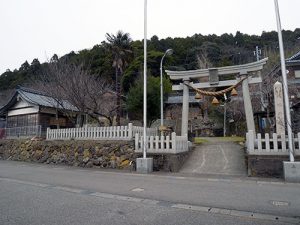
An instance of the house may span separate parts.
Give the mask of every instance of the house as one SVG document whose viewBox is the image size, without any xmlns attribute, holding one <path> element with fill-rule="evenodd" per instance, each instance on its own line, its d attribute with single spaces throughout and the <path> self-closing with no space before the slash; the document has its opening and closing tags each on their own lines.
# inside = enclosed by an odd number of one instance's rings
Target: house
<svg viewBox="0 0 300 225">
<path fill-rule="evenodd" d="M 76 125 L 79 113 L 77 108 L 65 100 L 60 101 L 40 91 L 18 86 L 10 101 L 0 109 L 0 117 L 6 119 L 6 123 L 5 134 L 6 138 L 28 137 L 39 136 L 45 136 L 47 127 L 54 128 L 66 128 L 73 127 Z"/>
<path fill-rule="evenodd" d="M 291 110 L 292 128 L 294 133 L 296 133 L 300 132 L 300 51 L 294 55 L 286 60 L 286 67 L 288 71 L 287 76 L 288 86 L 289 90 L 289 94 Z M 279 72 L 281 72 L 280 67 L 278 71 Z"/>
<path fill-rule="evenodd" d="M 298 103 L 300 100 L 300 51 L 294 55 L 286 60 L 287 78 L 288 83 L 289 93 L 290 100 L 292 104 Z M 275 67 L 275 69 L 267 76 L 281 77 L 281 66 L 280 64 Z"/>
</svg>

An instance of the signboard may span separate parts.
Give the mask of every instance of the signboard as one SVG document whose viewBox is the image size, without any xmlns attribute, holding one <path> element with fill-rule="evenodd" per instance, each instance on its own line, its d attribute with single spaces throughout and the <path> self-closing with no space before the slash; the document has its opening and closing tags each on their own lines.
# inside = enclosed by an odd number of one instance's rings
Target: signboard
<svg viewBox="0 0 300 225">
<path fill-rule="evenodd" d="M 219 83 L 219 78 L 218 69 L 209 69 L 209 81 L 210 85 L 218 85 Z"/>
<path fill-rule="evenodd" d="M 50 118 L 50 120 L 49 124 L 52 125 L 66 126 L 66 118 L 57 118 L 59 119 L 54 118 Z"/>
</svg>

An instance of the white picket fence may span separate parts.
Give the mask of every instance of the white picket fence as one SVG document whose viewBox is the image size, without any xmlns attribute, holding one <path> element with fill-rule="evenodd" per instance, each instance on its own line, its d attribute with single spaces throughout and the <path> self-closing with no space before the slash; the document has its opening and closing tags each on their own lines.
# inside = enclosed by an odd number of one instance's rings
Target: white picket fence
<svg viewBox="0 0 300 225">
<path fill-rule="evenodd" d="M 176 136 L 176 132 L 172 132 L 171 137 L 169 136 L 147 136 L 147 153 L 170 153 L 175 154 L 183 152 L 187 152 L 189 148 L 188 144 L 188 140 L 186 136 Z M 143 151 L 144 141 L 144 137 L 136 132 L 135 137 L 135 152 L 138 153 L 142 153 Z"/>
<path fill-rule="evenodd" d="M 266 132 L 264 139 L 260 133 L 256 134 L 252 131 L 249 131 L 246 135 L 246 145 L 248 154 L 253 155 L 288 155 L 289 153 L 288 143 L 288 139 L 285 134 L 281 134 L 281 135 L 274 133 L 270 135 Z M 295 135 L 293 135 L 293 140 L 294 148 L 294 155 L 300 155 L 300 133 L 299 133 Z"/>
<path fill-rule="evenodd" d="M 56 129 L 52 129 L 48 128 L 46 136 L 47 140 L 68 140 L 72 139 L 77 140 L 132 140 L 135 134 L 136 133 L 143 134 L 143 128 L 134 126 L 130 122 L 127 126 L 123 126 L 101 127 L 86 127 L 76 128 Z M 147 134 L 157 134 L 157 128 L 147 128 Z"/>
<path fill-rule="evenodd" d="M 156 128 L 146 128 L 147 136 L 154 136 L 158 135 L 158 129 Z M 144 128 L 143 127 L 133 126 L 133 134 L 136 134 L 143 135 L 144 131 Z"/>
</svg>

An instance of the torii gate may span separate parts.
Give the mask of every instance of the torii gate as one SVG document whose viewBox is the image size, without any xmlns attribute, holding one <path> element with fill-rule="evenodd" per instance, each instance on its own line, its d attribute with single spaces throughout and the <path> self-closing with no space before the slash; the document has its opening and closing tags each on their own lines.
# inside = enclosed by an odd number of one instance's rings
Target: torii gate
<svg viewBox="0 0 300 225">
<path fill-rule="evenodd" d="M 188 134 L 188 125 L 189 103 L 189 86 L 194 88 L 201 89 L 217 87 L 226 87 L 235 85 L 244 78 L 248 77 L 242 81 L 242 86 L 244 105 L 246 117 L 247 127 L 247 131 L 251 130 L 255 131 L 255 127 L 254 123 L 253 112 L 249 90 L 249 84 L 262 83 L 261 73 L 260 73 L 269 58 L 265 58 L 261 60 L 251 63 L 240 65 L 223 67 L 215 68 L 194 70 L 184 71 L 174 71 L 166 70 L 167 75 L 169 75 L 171 80 L 183 80 L 179 85 L 173 85 L 171 90 L 178 91 L 183 90 L 182 116 L 182 120 L 181 135 L 184 136 Z M 194 83 L 190 81 L 191 79 L 204 78 L 206 77 L 209 78 L 209 82 Z M 236 75 L 236 79 L 228 80 L 219 80 L 219 77 L 226 75 Z M 251 75 L 256 73 L 257 74 L 256 78 Z"/>
</svg>

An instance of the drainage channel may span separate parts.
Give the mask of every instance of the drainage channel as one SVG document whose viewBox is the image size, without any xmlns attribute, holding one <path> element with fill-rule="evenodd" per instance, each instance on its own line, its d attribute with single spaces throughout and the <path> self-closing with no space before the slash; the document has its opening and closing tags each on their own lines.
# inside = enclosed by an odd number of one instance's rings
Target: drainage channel
<svg viewBox="0 0 300 225">
<path fill-rule="evenodd" d="M 156 205 L 164 207 L 169 207 L 178 209 L 196 211 L 206 213 L 226 215 L 248 218 L 273 221 L 289 223 L 294 224 L 300 224 L 300 218 L 292 217 L 278 216 L 270 214 L 252 212 L 246 211 L 221 208 L 203 206 L 186 204 L 180 204 L 172 202 L 142 198 L 123 195 L 119 195 L 106 193 L 96 192 L 85 189 L 81 189 L 64 186 L 59 186 L 20 180 L 8 178 L 1 178 L 0 176 L 0 181 L 12 182 L 20 184 L 33 186 L 41 188 L 49 189 L 53 189 L 61 191 L 70 192 L 76 194 L 86 195 L 101 198 L 140 203 L 152 205 Z M 271 204 L 279 206 L 286 205 L 289 203 L 275 201 L 271 201 Z M 135 188 L 130 191 L 137 192 L 141 192 L 145 190 L 141 188 Z"/>
</svg>

